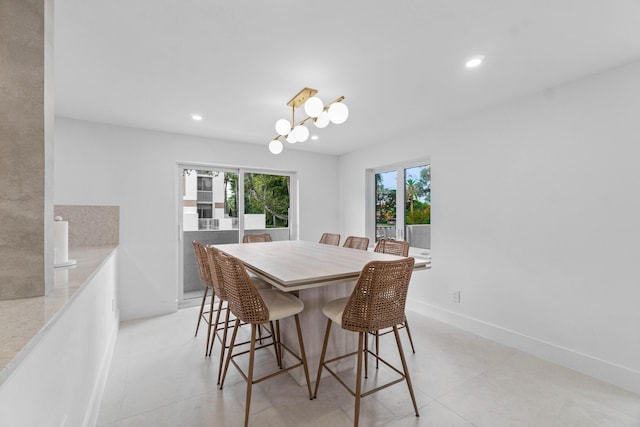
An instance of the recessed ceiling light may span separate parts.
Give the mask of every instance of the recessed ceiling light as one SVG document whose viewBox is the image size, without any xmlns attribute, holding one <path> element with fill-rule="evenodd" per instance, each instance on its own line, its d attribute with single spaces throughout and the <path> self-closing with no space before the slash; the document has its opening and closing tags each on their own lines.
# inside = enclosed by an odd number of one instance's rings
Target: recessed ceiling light
<svg viewBox="0 0 640 427">
<path fill-rule="evenodd" d="M 317 140 L 319 139 L 318 135 L 312 135 L 310 138 L 313 140 Z"/>
<path fill-rule="evenodd" d="M 483 55 L 479 55 L 469 59 L 465 64 L 467 68 L 475 68 L 481 65 L 485 57 Z"/>
<path fill-rule="evenodd" d="M 195 121 L 200 121 L 204 118 L 201 115 L 197 114 L 192 114 L 191 118 Z"/>
</svg>

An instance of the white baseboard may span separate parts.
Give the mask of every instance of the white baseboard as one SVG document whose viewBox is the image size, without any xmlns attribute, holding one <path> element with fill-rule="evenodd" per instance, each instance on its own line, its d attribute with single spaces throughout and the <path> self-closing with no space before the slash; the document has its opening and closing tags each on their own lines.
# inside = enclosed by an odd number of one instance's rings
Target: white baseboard
<svg viewBox="0 0 640 427">
<path fill-rule="evenodd" d="M 95 383 L 85 415 L 83 425 L 85 427 L 92 427 L 96 425 L 108 377 L 117 339 L 119 328 L 119 311 L 116 311 L 113 330 L 112 330 L 110 335 L 106 353 L 101 364 L 97 379 Z"/>
<path fill-rule="evenodd" d="M 640 372 L 560 346 L 547 342 L 480 320 L 429 304 L 414 300 L 407 300 L 407 309 L 427 316 L 491 340 L 522 351 L 615 385 L 632 392 L 640 394 Z"/>
</svg>

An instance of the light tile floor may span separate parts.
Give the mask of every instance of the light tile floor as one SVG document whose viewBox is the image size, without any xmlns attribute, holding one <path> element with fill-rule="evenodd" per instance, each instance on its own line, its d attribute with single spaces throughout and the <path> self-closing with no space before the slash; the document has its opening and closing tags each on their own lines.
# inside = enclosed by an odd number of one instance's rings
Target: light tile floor
<svg viewBox="0 0 640 427">
<path fill-rule="evenodd" d="M 405 331 L 401 332 L 421 416 L 415 417 L 405 383 L 400 383 L 363 399 L 360 425 L 393 427 L 410 426 L 496 427 L 505 426 L 640 426 L 640 396 L 600 381 L 414 313 L 408 312 L 417 353 L 411 354 Z M 240 426 L 243 422 L 246 383 L 232 366 L 223 390 L 216 389 L 217 357 L 205 358 L 206 324 L 197 337 L 193 336 L 199 307 L 188 307 L 169 315 L 122 323 L 97 425 L 111 427 L 178 426 L 185 427 L 208 426 Z M 351 426 L 353 422 L 353 398 L 331 377 L 323 378 L 317 399 L 309 401 L 305 386 L 298 386 L 287 373 L 255 386 L 252 399 L 250 423 L 255 426 Z M 394 346 L 392 334 L 383 337 L 383 352 L 391 359 Z M 263 354 L 258 361 L 261 368 L 272 368 L 273 360 L 270 354 Z M 370 383 L 387 378 L 389 373 L 382 368 L 370 375 Z M 313 382 L 316 373 L 310 372 Z M 217 341 L 214 356 L 219 349 Z"/>
</svg>

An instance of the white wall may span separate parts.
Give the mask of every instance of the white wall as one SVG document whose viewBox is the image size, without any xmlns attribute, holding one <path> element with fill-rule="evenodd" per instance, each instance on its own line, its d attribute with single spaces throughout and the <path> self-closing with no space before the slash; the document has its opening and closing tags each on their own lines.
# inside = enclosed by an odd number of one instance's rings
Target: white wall
<svg viewBox="0 0 640 427">
<path fill-rule="evenodd" d="M 337 157 L 286 150 L 278 156 L 270 154 L 266 146 L 216 141 L 209 139 L 98 124 L 61 118 L 56 118 L 55 128 L 54 191 L 56 204 L 120 205 L 120 250 L 119 303 L 122 319 L 144 317 L 177 310 L 177 261 L 178 257 L 177 232 L 178 215 L 177 200 L 176 165 L 178 161 L 268 168 L 298 172 L 299 194 L 300 239 L 317 240 L 323 232 L 337 230 Z"/>
<path fill-rule="evenodd" d="M 364 169 L 430 155 L 432 162 L 432 271 L 412 283 L 409 306 L 480 334 L 640 392 L 640 284 L 638 268 L 640 228 L 640 205 L 637 194 L 640 181 L 640 128 L 637 124 L 640 107 L 640 62 L 521 99 L 508 104 L 436 126 L 421 128 L 382 146 L 342 156 L 339 161 L 340 185 L 339 205 L 341 234 L 365 234 Z M 461 290 L 461 304 L 451 303 L 451 289 Z"/>
<path fill-rule="evenodd" d="M 118 331 L 118 314 L 112 303 L 116 293 L 117 249 L 72 298 L 52 322 L 41 331 L 42 337 L 0 388 L 0 426 L 93 426 L 96 422 Z"/>
</svg>

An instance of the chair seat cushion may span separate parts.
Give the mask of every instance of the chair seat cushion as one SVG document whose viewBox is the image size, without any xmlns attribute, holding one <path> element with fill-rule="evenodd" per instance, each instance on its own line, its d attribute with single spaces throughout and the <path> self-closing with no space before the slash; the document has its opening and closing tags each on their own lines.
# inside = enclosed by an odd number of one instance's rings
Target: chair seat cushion
<svg viewBox="0 0 640 427">
<path fill-rule="evenodd" d="M 257 289 L 261 296 L 269 311 L 269 321 L 277 320 L 300 313 L 304 308 L 304 303 L 299 299 L 293 295 L 278 290 L 270 289 Z"/>
<path fill-rule="evenodd" d="M 333 321 L 342 326 L 342 318 L 343 312 L 348 302 L 350 297 L 345 297 L 339 299 L 333 300 L 325 304 L 322 310 L 324 315 Z"/>
</svg>

